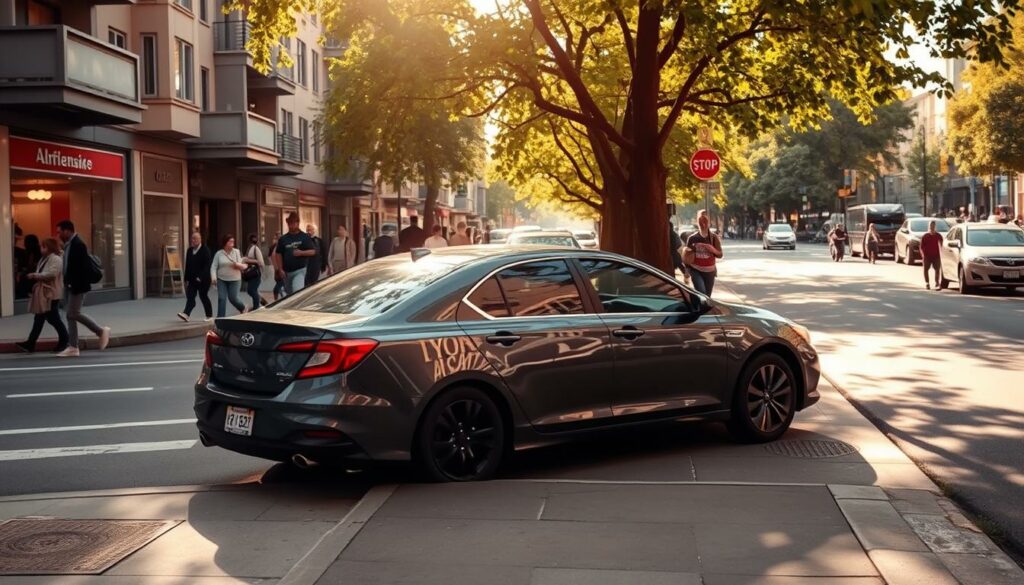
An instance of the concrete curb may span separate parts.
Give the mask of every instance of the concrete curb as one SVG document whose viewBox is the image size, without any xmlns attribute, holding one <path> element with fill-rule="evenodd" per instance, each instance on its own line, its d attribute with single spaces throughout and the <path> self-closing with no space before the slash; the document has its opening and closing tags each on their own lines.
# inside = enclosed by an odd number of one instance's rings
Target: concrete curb
<svg viewBox="0 0 1024 585">
<path fill-rule="evenodd" d="M 77 499 L 111 497 L 126 497 L 182 493 L 195 493 L 229 491 L 239 491 L 251 488 L 255 483 L 241 483 L 237 484 L 162 486 L 112 489 L 64 492 L 52 492 L 4 496 L 0 497 L 0 504 L 16 502 L 53 500 L 58 499 Z"/>
<path fill-rule="evenodd" d="M 182 340 L 204 336 L 212 327 L 212 323 L 204 322 L 198 323 L 184 323 L 178 327 L 128 333 L 119 335 L 112 335 L 108 347 L 121 347 Z M 20 353 L 19 349 L 14 345 L 18 340 L 0 340 L 0 353 Z M 56 347 L 56 339 L 44 339 L 37 342 L 36 353 L 49 351 Z M 80 345 L 87 350 L 93 350 L 98 349 L 99 338 L 91 337 L 80 340 Z"/>
</svg>

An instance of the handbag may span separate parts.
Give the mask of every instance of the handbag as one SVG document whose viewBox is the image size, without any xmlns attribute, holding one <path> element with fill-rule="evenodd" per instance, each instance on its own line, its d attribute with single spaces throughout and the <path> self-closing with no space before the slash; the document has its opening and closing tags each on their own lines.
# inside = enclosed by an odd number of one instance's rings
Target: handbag
<svg viewBox="0 0 1024 585">
<path fill-rule="evenodd" d="M 43 314 L 48 312 L 51 307 L 53 296 L 53 287 L 41 282 L 33 287 L 29 303 L 29 312 L 33 314 Z"/>
<path fill-rule="evenodd" d="M 261 267 L 257 264 L 248 264 L 246 268 L 242 272 L 241 276 L 242 280 L 247 282 L 252 280 L 257 279 L 262 277 L 262 272 Z M 247 253 L 247 259 L 249 256 Z M 250 248 L 250 252 L 252 251 Z"/>
</svg>

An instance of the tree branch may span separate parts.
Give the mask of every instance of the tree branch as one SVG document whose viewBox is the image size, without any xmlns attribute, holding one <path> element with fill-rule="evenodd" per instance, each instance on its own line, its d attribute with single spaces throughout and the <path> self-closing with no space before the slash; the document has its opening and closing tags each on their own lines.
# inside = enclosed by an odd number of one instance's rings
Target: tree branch
<svg viewBox="0 0 1024 585">
<path fill-rule="evenodd" d="M 548 124 L 551 131 L 553 140 L 557 146 L 570 162 L 579 180 L 585 185 L 595 192 L 600 192 L 601 190 L 598 185 L 585 175 L 581 167 L 575 157 L 564 145 L 559 137 L 558 131 L 552 121 L 548 119 Z"/>
<path fill-rule="evenodd" d="M 636 66 L 636 56 L 634 40 L 627 20 L 624 13 L 621 8 L 616 7 L 614 10 L 615 15 L 620 27 L 626 48 L 631 70 L 635 70 Z"/>
<path fill-rule="evenodd" d="M 682 39 L 686 29 L 687 24 L 684 12 L 680 9 L 679 13 L 674 24 L 672 32 L 659 54 L 659 69 L 663 68 L 671 58 L 677 49 Z"/>
</svg>

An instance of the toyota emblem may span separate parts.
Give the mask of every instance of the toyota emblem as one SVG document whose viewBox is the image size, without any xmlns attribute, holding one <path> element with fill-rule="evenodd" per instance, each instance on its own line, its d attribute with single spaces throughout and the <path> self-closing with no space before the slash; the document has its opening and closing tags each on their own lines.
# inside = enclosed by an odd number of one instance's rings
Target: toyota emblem
<svg viewBox="0 0 1024 585">
<path fill-rule="evenodd" d="M 251 347 L 255 341 L 255 336 L 251 333 L 244 333 L 240 339 L 241 344 L 245 347 Z"/>
<path fill-rule="evenodd" d="M 1008 265 L 1013 266 L 1016 264 L 1015 260 L 1011 260 L 1013 259 L 1007 261 Z"/>
</svg>

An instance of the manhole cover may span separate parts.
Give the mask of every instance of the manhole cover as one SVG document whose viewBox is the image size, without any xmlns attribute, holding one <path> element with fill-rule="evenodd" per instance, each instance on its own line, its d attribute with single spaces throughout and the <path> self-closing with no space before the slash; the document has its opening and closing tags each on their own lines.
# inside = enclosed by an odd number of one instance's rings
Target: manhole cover
<svg viewBox="0 0 1024 585">
<path fill-rule="evenodd" d="M 0 524 L 0 575 L 75 574 L 99 574 L 142 547 L 179 523 L 175 521 L 60 520 L 54 519 L 14 519 Z"/>
<path fill-rule="evenodd" d="M 804 458 L 827 458 L 848 455 L 857 451 L 855 447 L 842 441 L 830 440 L 787 440 L 770 443 L 765 446 L 766 450 L 777 455 Z"/>
</svg>

